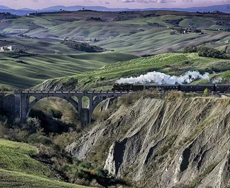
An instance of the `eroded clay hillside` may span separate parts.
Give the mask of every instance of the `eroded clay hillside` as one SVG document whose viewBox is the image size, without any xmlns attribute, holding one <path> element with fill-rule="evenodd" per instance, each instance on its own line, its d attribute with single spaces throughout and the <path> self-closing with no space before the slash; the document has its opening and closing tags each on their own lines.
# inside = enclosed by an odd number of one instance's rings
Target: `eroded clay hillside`
<svg viewBox="0 0 230 188">
<path fill-rule="evenodd" d="M 81 160 L 85 159 L 101 165 L 111 173 L 133 183 L 133 187 L 143 187 L 147 188 L 160 187 L 164 188 L 179 187 L 212 187 L 225 188 L 230 185 L 230 158 L 229 154 L 230 144 L 230 100 L 226 99 L 208 98 L 180 98 L 156 99 L 147 97 L 143 97 L 139 99 L 127 102 L 127 98 L 113 106 L 109 113 L 104 112 L 104 119 L 99 120 L 93 125 L 73 143 L 65 149 Z"/>
</svg>

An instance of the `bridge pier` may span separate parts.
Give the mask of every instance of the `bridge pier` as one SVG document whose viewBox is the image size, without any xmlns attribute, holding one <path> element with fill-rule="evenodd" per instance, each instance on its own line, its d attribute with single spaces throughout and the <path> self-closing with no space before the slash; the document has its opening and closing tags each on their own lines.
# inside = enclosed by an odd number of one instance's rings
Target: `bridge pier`
<svg viewBox="0 0 230 188">
<path fill-rule="evenodd" d="M 93 112 L 88 109 L 82 109 L 80 116 L 81 123 L 82 127 L 86 127 L 91 124 L 92 113 Z"/>
<path fill-rule="evenodd" d="M 29 101 L 29 97 L 27 96 L 23 96 L 22 94 L 21 99 L 21 111 L 20 116 L 23 122 L 26 122 L 27 116 L 29 109 L 28 110 Z"/>
</svg>

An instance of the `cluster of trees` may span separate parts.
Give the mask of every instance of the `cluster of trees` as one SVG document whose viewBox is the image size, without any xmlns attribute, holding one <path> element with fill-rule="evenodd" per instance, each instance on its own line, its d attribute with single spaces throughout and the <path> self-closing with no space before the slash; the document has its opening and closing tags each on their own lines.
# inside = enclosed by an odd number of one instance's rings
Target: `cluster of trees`
<svg viewBox="0 0 230 188">
<path fill-rule="evenodd" d="M 106 50 L 100 47 L 92 45 L 90 45 L 87 43 L 83 43 L 70 40 L 65 40 L 61 42 L 61 43 L 66 45 L 71 48 L 75 49 L 79 51 L 90 52 L 102 52 L 106 51 Z"/>
<path fill-rule="evenodd" d="M 0 20 L 5 19 L 14 19 L 19 17 L 8 12 L 3 12 L 5 13 L 0 13 Z"/>
<path fill-rule="evenodd" d="M 198 53 L 199 56 L 206 57 L 220 58 L 224 59 L 228 57 L 227 56 L 225 52 L 226 51 L 220 51 L 216 49 L 203 46 L 195 47 L 197 46 L 189 46 L 184 49 L 184 53 Z"/>
<path fill-rule="evenodd" d="M 103 22 L 103 20 L 99 17 L 91 17 L 89 18 L 88 18 L 84 21 L 96 21 Z"/>
<path fill-rule="evenodd" d="M 173 31 L 170 32 L 171 35 L 177 34 L 181 34 L 194 33 L 201 33 L 203 32 L 199 29 L 195 28 L 173 28 Z"/>
</svg>

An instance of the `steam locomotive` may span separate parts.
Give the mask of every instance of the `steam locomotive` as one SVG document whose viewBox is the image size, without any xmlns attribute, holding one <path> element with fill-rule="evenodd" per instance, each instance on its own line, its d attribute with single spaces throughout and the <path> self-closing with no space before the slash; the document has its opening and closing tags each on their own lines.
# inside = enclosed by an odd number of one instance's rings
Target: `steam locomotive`
<svg viewBox="0 0 230 188">
<path fill-rule="evenodd" d="M 184 92 L 203 92 L 207 89 L 210 91 L 222 93 L 226 93 L 230 92 L 230 84 L 212 84 L 194 85 L 182 85 L 178 84 L 174 85 L 144 85 L 124 84 L 117 84 L 117 83 L 113 85 L 113 91 L 133 91 L 150 90 L 154 90 L 156 89 L 161 91 L 165 91 L 176 90 Z"/>
</svg>

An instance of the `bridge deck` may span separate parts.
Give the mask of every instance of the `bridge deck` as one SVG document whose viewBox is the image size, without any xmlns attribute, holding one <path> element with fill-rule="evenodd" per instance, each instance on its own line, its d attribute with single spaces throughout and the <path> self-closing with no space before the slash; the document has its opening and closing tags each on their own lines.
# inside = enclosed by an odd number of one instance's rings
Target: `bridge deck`
<svg viewBox="0 0 230 188">
<path fill-rule="evenodd" d="M 19 91 L 16 91 L 13 93 L 18 94 L 123 94 L 134 93 L 130 91 L 131 92 L 123 91 L 55 91 L 51 90 L 49 91 L 43 90 L 45 91 L 31 90 L 23 90 Z M 4 93 L 9 93 L 9 92 L 1 92 Z M 10 94 L 11 93 L 13 92 L 10 92 Z"/>
</svg>

